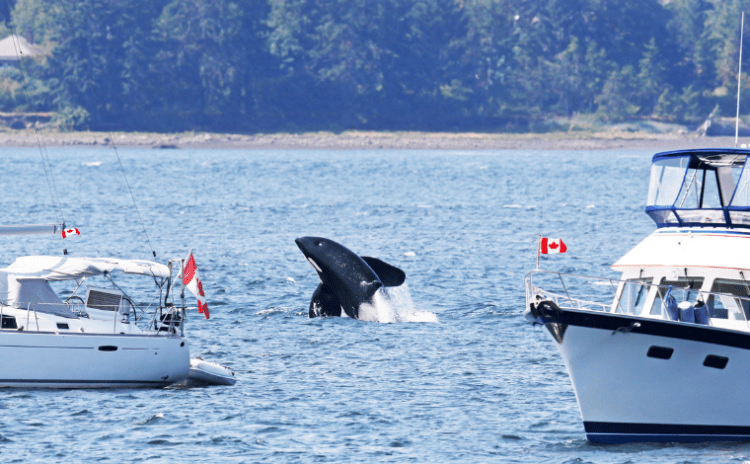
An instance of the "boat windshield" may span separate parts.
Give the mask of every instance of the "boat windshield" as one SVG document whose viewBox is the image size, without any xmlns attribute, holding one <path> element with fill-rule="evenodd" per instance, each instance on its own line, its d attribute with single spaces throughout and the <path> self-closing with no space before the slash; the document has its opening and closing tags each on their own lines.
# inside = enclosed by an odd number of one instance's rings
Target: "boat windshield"
<svg viewBox="0 0 750 464">
<path fill-rule="evenodd" d="M 650 181 L 646 210 L 659 227 L 694 225 L 719 225 L 745 227 L 750 227 L 750 164 L 746 162 L 750 149 L 726 149 L 724 150 L 698 150 L 663 153 L 654 156 Z"/>
</svg>

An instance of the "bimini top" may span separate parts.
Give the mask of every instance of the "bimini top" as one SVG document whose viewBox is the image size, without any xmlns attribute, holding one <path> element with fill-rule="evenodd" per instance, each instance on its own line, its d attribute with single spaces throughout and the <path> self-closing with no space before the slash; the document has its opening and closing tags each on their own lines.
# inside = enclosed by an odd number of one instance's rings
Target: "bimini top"
<svg viewBox="0 0 750 464">
<path fill-rule="evenodd" d="M 64 256 L 27 256 L 18 258 L 10 265 L 0 271 L 12 275 L 17 279 L 41 279 L 49 281 L 69 280 L 109 273 L 123 272 L 130 274 L 148 275 L 154 277 L 165 278 L 169 277 L 169 270 L 167 266 L 154 262 L 138 260 L 127 260 L 108 258 L 80 258 Z"/>
<path fill-rule="evenodd" d="M 750 154 L 750 149 L 694 149 L 654 154 L 646 211 L 659 227 L 682 226 L 713 226 L 750 228 L 750 163 L 745 162 Z"/>
</svg>

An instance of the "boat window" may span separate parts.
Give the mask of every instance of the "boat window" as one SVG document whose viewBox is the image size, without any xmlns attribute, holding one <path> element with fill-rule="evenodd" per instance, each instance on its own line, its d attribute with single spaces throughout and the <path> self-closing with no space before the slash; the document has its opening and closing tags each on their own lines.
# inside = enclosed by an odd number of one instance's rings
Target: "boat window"
<svg viewBox="0 0 750 464">
<path fill-rule="evenodd" d="M 731 211 L 729 212 L 732 224 L 737 225 L 742 225 L 746 226 L 750 225 L 750 214 L 746 211 Z"/>
<path fill-rule="evenodd" d="M 734 224 L 746 227 L 750 225 L 750 165 L 746 166 L 747 152 L 737 153 L 716 150 L 683 155 L 663 157 L 655 156 L 652 168 L 646 211 L 659 226 L 702 224 Z"/>
<path fill-rule="evenodd" d="M 652 169 L 648 196 L 647 205 L 651 205 L 668 206 L 674 203 L 682 186 L 688 166 L 690 160 L 690 156 L 683 156 L 658 160 L 653 164 Z"/>
<path fill-rule="evenodd" d="M 651 279 L 632 279 L 625 282 L 619 303 L 616 307 L 615 312 L 620 313 L 633 314 L 635 315 L 640 314 L 644 307 L 648 296 Z"/>
<path fill-rule="evenodd" d="M 674 205 L 677 209 L 720 208 L 728 205 L 734 193 L 736 182 L 740 177 L 743 171 L 744 163 L 740 164 L 735 158 L 731 158 L 731 163 L 727 161 L 730 165 L 723 165 L 710 170 L 707 166 L 703 166 L 699 169 L 691 168 L 686 171 L 680 190 Z M 750 181 L 750 173 L 745 176 Z M 737 206 L 745 206 L 738 203 Z M 742 194 L 743 198 L 748 195 Z"/>
<path fill-rule="evenodd" d="M 713 284 L 711 290 L 712 294 L 708 295 L 706 302 L 709 312 L 711 318 L 737 320 L 745 320 L 745 318 L 750 318 L 750 299 L 745 299 L 750 297 L 750 286 L 742 281 L 723 279 L 716 279 Z M 712 293 L 718 293 L 722 295 L 715 295 Z M 741 297 L 736 298 L 732 296 Z"/>
<path fill-rule="evenodd" d="M 694 304 L 703 284 L 704 279 L 701 277 L 680 277 L 675 281 L 662 278 L 658 288 L 656 296 L 650 312 L 651 315 L 664 315 L 664 309 L 662 301 L 671 285 L 672 287 L 671 294 L 678 303 L 685 301 L 689 301 Z"/>
<path fill-rule="evenodd" d="M 699 207 L 706 208 L 721 208 L 721 203 L 716 175 L 716 172 L 707 171 L 703 171 L 703 177 L 704 179 L 702 188 L 704 193 L 703 194 L 702 205 Z"/>
<path fill-rule="evenodd" d="M 654 210 L 647 213 L 659 224 L 672 224 L 676 225 L 680 223 L 674 213 L 670 210 Z"/>
<path fill-rule="evenodd" d="M 739 207 L 746 206 L 750 206 L 750 163 L 745 163 L 744 169 L 742 169 L 733 198 L 732 198 L 730 206 Z"/>
<path fill-rule="evenodd" d="M 677 208 L 692 209 L 701 208 L 701 194 L 704 184 L 705 170 L 688 169 L 686 174 L 678 197 L 674 205 Z"/>
<path fill-rule="evenodd" d="M 721 224 L 726 222 L 726 218 L 723 210 L 719 209 L 714 210 L 700 209 L 693 210 L 682 210 L 677 213 L 683 222 L 692 223 Z"/>
</svg>

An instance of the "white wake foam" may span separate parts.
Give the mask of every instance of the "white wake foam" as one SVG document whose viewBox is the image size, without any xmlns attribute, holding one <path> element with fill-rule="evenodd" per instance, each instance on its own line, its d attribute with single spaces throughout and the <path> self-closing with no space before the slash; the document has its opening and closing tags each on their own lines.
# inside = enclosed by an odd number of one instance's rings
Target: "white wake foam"
<svg viewBox="0 0 750 464">
<path fill-rule="evenodd" d="M 418 310 L 413 303 L 407 284 L 396 287 L 381 288 L 374 294 L 373 304 L 364 304 L 359 307 L 359 319 L 365 321 L 385 323 L 412 322 L 439 322 L 436 314 L 423 310 Z"/>
</svg>

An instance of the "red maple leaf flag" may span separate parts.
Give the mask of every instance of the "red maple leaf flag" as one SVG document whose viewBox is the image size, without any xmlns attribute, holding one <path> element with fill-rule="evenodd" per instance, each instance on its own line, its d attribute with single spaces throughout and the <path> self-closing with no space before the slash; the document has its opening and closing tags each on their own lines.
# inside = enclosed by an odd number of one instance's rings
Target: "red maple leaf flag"
<svg viewBox="0 0 750 464">
<path fill-rule="evenodd" d="M 205 295 L 203 289 L 202 283 L 199 278 L 198 273 L 197 266 L 191 250 L 186 261 L 187 262 L 183 271 L 183 281 L 185 285 L 196 297 L 198 301 L 198 305 L 199 313 L 204 313 L 207 320 L 210 317 Z"/>
<path fill-rule="evenodd" d="M 540 244 L 541 254 L 551 254 L 564 253 L 567 251 L 567 247 L 564 242 L 560 239 L 546 238 L 542 238 Z"/>
<path fill-rule="evenodd" d="M 64 229 L 62 232 L 62 238 L 64 239 L 72 235 L 80 235 L 80 231 L 76 228 L 70 228 L 68 229 Z"/>
</svg>

